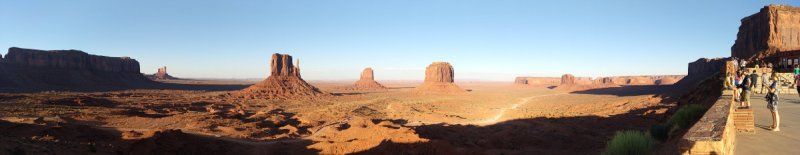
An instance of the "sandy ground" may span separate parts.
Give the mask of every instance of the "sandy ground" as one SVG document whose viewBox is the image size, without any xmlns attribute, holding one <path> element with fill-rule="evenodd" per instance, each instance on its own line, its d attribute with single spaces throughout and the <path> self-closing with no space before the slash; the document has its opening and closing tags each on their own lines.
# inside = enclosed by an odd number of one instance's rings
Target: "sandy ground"
<svg viewBox="0 0 800 155">
<path fill-rule="evenodd" d="M 320 98 L 295 100 L 251 100 L 232 98 L 227 95 L 240 87 L 244 88 L 252 82 L 180 80 L 172 83 L 205 85 L 209 87 L 220 86 L 230 90 L 135 90 L 104 92 L 67 92 L 11 93 L 0 94 L 0 150 L 10 154 L 22 152 L 29 154 L 82 154 L 89 153 L 112 154 L 158 154 L 162 153 L 221 154 L 400 154 L 598 154 L 616 130 L 642 130 L 663 119 L 666 111 L 676 105 L 661 98 L 659 94 L 670 91 L 672 86 L 637 86 L 613 88 L 602 88 L 573 92 L 542 87 L 530 87 L 494 82 L 475 82 L 457 83 L 469 92 L 465 94 L 449 95 L 440 94 L 418 95 L 412 91 L 418 83 L 413 81 L 387 82 L 388 91 L 370 92 L 353 91 L 345 88 L 353 82 L 312 82 L 312 84 L 331 94 Z"/>
</svg>

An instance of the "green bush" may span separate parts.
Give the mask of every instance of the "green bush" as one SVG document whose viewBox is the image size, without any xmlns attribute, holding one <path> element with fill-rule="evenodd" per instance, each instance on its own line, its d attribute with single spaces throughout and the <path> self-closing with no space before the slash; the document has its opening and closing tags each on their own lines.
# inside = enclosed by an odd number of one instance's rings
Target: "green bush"
<svg viewBox="0 0 800 155">
<path fill-rule="evenodd" d="M 688 129 L 689 128 L 701 118 L 708 109 L 701 105 L 695 104 L 690 104 L 680 108 L 668 121 L 667 124 L 668 122 L 671 126 L 675 126 L 678 128 L 684 129 Z"/>
<path fill-rule="evenodd" d="M 666 123 L 662 124 L 656 124 L 652 126 L 649 132 L 652 137 L 660 141 L 666 141 L 669 137 L 672 126 L 670 124 Z"/>
<path fill-rule="evenodd" d="M 650 153 L 656 144 L 656 141 L 648 135 L 644 133 L 637 131 L 618 131 L 615 135 L 608 143 L 603 153 L 605 155 L 637 155 L 650 154 Z"/>
</svg>

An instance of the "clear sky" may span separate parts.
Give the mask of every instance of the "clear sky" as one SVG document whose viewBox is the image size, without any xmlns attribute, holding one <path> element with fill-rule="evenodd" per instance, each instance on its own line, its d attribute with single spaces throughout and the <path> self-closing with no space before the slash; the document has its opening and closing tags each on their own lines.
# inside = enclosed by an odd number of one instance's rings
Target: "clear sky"
<svg viewBox="0 0 800 155">
<path fill-rule="evenodd" d="M 559 76 L 565 73 L 584 76 L 687 74 L 687 63 L 702 57 L 728 57 L 742 18 L 757 12 L 765 5 L 772 3 L 800 6 L 799 1 L 755 1 L 705 0 L 652 2 L 639 0 L 623 1 L 580 1 L 558 0 L 554 1 L 504 0 L 481 1 L 461 0 L 428 0 L 422 1 L 392 0 L 334 1 L 330 0 L 308 1 L 270 1 L 138 0 L 134 1 L 96 0 L 44 1 L 27 0 L 23 1 L 0 1 L 0 48 L 17 47 L 51 50 L 58 49 L 78 49 L 96 55 L 133 57 L 141 63 L 142 73 L 153 73 L 161 66 L 168 66 L 170 75 L 187 78 L 263 78 L 268 75 L 270 54 L 278 52 L 289 54 L 301 60 L 301 73 L 306 80 L 342 80 L 357 79 L 362 69 L 369 66 L 374 67 L 376 80 L 423 80 L 424 68 L 433 61 L 447 61 L 454 65 L 457 80 L 487 80 L 510 81 L 516 76 Z"/>
</svg>

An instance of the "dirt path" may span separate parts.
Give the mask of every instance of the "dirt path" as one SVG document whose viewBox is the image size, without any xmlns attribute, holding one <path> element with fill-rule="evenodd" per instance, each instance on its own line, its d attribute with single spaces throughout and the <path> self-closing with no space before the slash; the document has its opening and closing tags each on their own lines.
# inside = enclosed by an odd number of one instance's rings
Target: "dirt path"
<svg viewBox="0 0 800 155">
<path fill-rule="evenodd" d="M 509 107 L 500 109 L 500 110 L 497 114 L 492 117 L 485 120 L 469 122 L 457 123 L 453 123 L 451 124 L 468 125 L 490 125 L 502 121 L 501 118 L 505 115 L 508 110 L 512 110 L 516 109 L 520 106 L 528 103 L 531 99 L 543 97 L 559 95 L 564 95 L 568 93 L 557 93 L 555 94 L 550 94 L 533 96 L 521 98 L 519 99 L 520 101 L 513 104 Z M 447 123 L 445 122 L 428 122 L 419 121 L 415 122 L 411 122 L 404 125 L 409 126 L 418 126 L 428 124 L 436 124 Z M 390 103 L 387 107 L 388 110 L 391 106 L 391 104 Z"/>
</svg>

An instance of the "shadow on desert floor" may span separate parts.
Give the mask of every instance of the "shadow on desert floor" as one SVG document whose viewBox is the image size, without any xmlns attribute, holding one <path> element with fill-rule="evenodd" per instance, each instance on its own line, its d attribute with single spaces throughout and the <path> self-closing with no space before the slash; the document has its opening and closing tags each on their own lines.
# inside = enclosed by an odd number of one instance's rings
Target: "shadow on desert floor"
<svg viewBox="0 0 800 155">
<path fill-rule="evenodd" d="M 571 92 L 577 94 L 587 94 L 604 95 L 627 96 L 652 95 L 670 94 L 677 89 L 677 86 L 671 85 L 625 85 L 627 86 L 616 87 L 600 88 Z"/>
<path fill-rule="evenodd" d="M 616 131 L 625 130 L 645 130 L 666 116 L 663 112 L 658 114 L 651 111 L 671 106 L 665 105 L 660 105 L 634 110 L 624 114 L 613 115 L 606 117 L 593 115 L 553 118 L 542 117 L 512 120 L 486 126 L 437 124 L 418 126 L 413 129 L 423 138 L 432 140 L 428 142 L 418 143 L 400 143 L 385 141 L 373 148 L 355 154 L 488 154 L 596 154 L 604 148 L 605 144 L 613 135 Z"/>
</svg>

